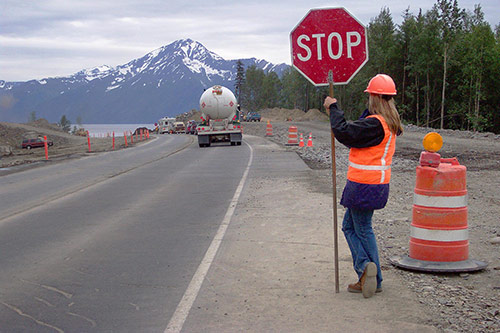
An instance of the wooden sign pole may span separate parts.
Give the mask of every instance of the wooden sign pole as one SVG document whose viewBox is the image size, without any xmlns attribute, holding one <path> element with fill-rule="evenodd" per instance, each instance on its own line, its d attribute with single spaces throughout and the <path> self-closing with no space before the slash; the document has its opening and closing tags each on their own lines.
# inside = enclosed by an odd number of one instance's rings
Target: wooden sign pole
<svg viewBox="0 0 500 333">
<path fill-rule="evenodd" d="M 336 187 L 337 189 L 336 180 L 336 169 L 335 146 L 335 137 L 332 129 L 331 131 L 331 150 L 332 172 L 333 198 L 333 214 L 334 248 L 334 258 L 335 280 L 335 292 L 339 294 L 339 277 L 338 242 L 338 233 L 337 210 L 337 194 Z M 330 97 L 334 98 L 333 81 L 333 72 L 330 70 L 328 74 L 329 89 L 329 93 Z"/>
</svg>

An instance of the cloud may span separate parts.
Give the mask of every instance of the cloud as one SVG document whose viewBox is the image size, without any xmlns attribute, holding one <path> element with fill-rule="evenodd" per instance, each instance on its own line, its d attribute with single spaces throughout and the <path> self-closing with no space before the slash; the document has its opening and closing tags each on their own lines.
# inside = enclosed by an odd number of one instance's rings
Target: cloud
<svg viewBox="0 0 500 333">
<path fill-rule="evenodd" d="M 285 62 L 290 63 L 289 33 L 310 8 L 339 7 L 345 2 L 291 0 L 287 1 L 245 0 L 230 2 L 143 0 L 53 0 L 35 1 L 1 0 L 0 59 L 0 80 L 24 80 L 59 75 L 68 75 L 82 69 L 106 64 L 116 66 L 142 56 L 155 49 L 181 38 L 189 38 L 199 41 L 212 51 L 227 59 L 256 57 L 276 63 Z M 378 15 L 382 6 L 371 0 L 363 0 L 349 3 L 348 10 L 365 24 Z M 390 10 L 395 23 L 401 22 L 401 14 L 408 7 L 407 3 L 396 0 L 388 0 L 384 3 Z M 411 12 L 417 13 L 419 8 L 430 9 L 435 2 L 431 0 L 408 0 Z M 499 17 L 499 9 L 484 7 L 486 16 Z M 473 9 L 473 0 L 461 0 L 461 8 Z"/>
</svg>

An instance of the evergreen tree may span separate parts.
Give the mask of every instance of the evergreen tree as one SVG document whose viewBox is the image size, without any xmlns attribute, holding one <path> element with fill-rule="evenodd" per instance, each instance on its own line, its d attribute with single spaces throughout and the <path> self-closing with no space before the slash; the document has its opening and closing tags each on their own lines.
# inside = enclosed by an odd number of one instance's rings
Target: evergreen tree
<svg viewBox="0 0 500 333">
<path fill-rule="evenodd" d="M 236 70 L 235 89 L 235 93 L 238 104 L 241 104 L 241 94 L 245 81 L 245 72 L 243 63 L 239 59 L 236 64 Z"/>
<path fill-rule="evenodd" d="M 65 115 L 62 115 L 62 116 L 58 124 L 65 132 L 69 132 L 71 129 L 71 122 L 67 119 Z"/>
<path fill-rule="evenodd" d="M 245 83 L 241 92 L 241 102 L 244 106 L 244 107 L 250 111 L 258 111 L 263 105 L 262 95 L 263 89 L 263 84 L 265 76 L 263 70 L 259 69 L 254 65 L 247 68 L 245 76 Z"/>
<path fill-rule="evenodd" d="M 262 103 L 261 107 L 270 108 L 275 107 L 279 105 L 279 99 L 282 84 L 278 76 L 275 72 L 270 72 L 265 75 L 262 85 L 262 93 L 261 97 L 262 99 Z"/>
<path fill-rule="evenodd" d="M 376 18 L 371 21 L 368 26 L 369 44 L 369 61 L 367 65 L 376 73 L 389 73 L 394 71 L 393 63 L 396 58 L 395 55 L 396 38 L 395 31 L 395 26 L 388 8 L 384 7 Z"/>
<path fill-rule="evenodd" d="M 290 68 L 284 72 L 282 79 L 282 88 L 281 92 L 282 106 L 286 108 L 295 109 L 299 108 L 304 109 L 305 108 L 306 96 L 304 87 L 310 84 L 295 68 Z"/>
</svg>

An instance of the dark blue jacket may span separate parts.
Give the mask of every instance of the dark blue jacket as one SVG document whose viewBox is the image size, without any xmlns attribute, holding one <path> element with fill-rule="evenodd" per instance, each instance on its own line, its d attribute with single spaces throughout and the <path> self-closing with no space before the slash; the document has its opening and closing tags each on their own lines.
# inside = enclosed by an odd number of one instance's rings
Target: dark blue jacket
<svg viewBox="0 0 500 333">
<path fill-rule="evenodd" d="M 352 122 L 346 122 L 343 111 L 339 109 L 336 103 L 330 105 L 330 119 L 332 130 L 337 140 L 349 148 L 363 148 L 375 146 L 381 143 L 385 135 L 383 127 L 379 120 L 375 118 L 366 118 L 369 114 L 368 110 L 364 111 L 360 119 Z M 387 202 L 389 193 L 389 184 L 363 184 L 347 180 L 340 203 L 343 207 L 366 210 L 372 210 L 384 208 Z"/>
</svg>

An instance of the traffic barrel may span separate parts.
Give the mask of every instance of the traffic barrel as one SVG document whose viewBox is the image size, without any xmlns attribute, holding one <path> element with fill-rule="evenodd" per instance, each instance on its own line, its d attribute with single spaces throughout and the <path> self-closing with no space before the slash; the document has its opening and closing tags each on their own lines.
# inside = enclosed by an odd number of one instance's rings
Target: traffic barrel
<svg viewBox="0 0 500 333">
<path fill-rule="evenodd" d="M 272 125 L 269 120 L 268 120 L 266 128 L 266 136 L 273 136 L 273 130 Z"/>
<path fill-rule="evenodd" d="M 460 164 L 456 158 L 443 158 L 435 151 L 423 151 L 420 157 L 420 164 L 416 169 L 416 180 L 414 192 L 412 220 L 410 229 L 409 256 L 391 258 L 392 263 L 399 267 L 412 270 L 431 272 L 454 272 L 477 271 L 485 268 L 487 264 L 483 262 L 469 258 L 469 248 L 467 210 L 466 167 Z M 443 140 L 437 133 L 431 133 L 430 140 Z M 424 147 L 430 147 L 425 143 L 427 135 L 424 139 Z"/>
<path fill-rule="evenodd" d="M 309 135 L 309 136 L 307 144 L 307 147 L 313 147 L 312 134 L 311 132 Z"/>
<path fill-rule="evenodd" d="M 291 126 L 289 127 L 288 136 L 288 141 L 286 145 L 298 145 L 298 138 L 297 127 L 295 126 Z"/>
</svg>

